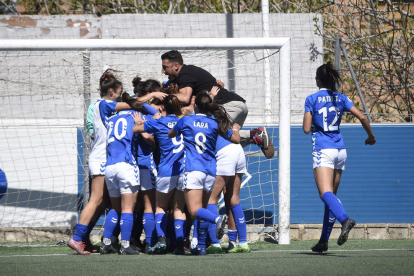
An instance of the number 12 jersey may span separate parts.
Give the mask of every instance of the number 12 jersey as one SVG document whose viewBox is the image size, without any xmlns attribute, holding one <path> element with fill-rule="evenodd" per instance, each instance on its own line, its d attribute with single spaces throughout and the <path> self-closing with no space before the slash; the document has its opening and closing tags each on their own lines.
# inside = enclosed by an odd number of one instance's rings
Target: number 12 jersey
<svg viewBox="0 0 414 276">
<path fill-rule="evenodd" d="M 312 115 L 312 138 L 313 150 L 333 148 L 338 149 L 344 149 L 345 145 L 341 134 L 339 128 L 342 116 L 344 111 L 349 111 L 354 105 L 346 95 L 326 89 L 322 88 L 318 92 L 308 96 L 305 102 L 305 113 L 310 111 Z"/>
</svg>

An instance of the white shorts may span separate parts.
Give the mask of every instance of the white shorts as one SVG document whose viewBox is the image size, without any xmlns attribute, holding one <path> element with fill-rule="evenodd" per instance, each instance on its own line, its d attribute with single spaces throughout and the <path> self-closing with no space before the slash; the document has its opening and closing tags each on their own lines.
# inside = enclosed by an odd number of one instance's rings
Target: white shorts
<svg viewBox="0 0 414 276">
<path fill-rule="evenodd" d="M 346 149 L 323 149 L 319 150 L 315 150 L 312 152 L 313 158 L 313 169 L 314 169 L 318 167 L 328 167 L 334 169 L 346 170 L 345 169 L 345 165 L 347 157 Z"/>
<path fill-rule="evenodd" d="M 216 175 L 223 176 L 233 176 L 237 173 L 245 173 L 246 163 L 245 155 L 243 149 L 240 144 L 230 144 L 223 148 L 216 153 L 217 164 L 216 167 Z"/>
<path fill-rule="evenodd" d="M 215 181 L 215 177 L 212 176 L 200 171 L 192 171 L 188 172 L 184 172 L 184 189 L 202 189 L 207 192 L 211 192 L 214 186 Z"/>
<path fill-rule="evenodd" d="M 174 189 L 175 188 L 181 191 L 183 191 L 183 178 L 182 174 L 177 176 L 165 177 L 157 177 L 156 184 L 156 190 L 159 192 L 164 193 L 168 193 Z"/>
<path fill-rule="evenodd" d="M 139 169 L 140 179 L 140 183 L 141 189 L 142 191 L 151 190 L 156 188 L 156 170 L 155 168 L 152 172 L 150 169 Z M 154 173 L 155 170 L 155 175 Z"/>
<path fill-rule="evenodd" d="M 109 194 L 112 197 L 119 197 L 123 194 L 128 193 L 137 193 L 139 189 L 139 171 L 138 167 L 131 164 L 125 162 L 121 162 L 113 165 L 106 166 L 105 178 Z"/>
<path fill-rule="evenodd" d="M 102 161 L 89 161 L 89 171 L 91 176 L 100 176 L 98 175 L 104 176 L 105 174 L 105 170 L 106 160 Z"/>
</svg>

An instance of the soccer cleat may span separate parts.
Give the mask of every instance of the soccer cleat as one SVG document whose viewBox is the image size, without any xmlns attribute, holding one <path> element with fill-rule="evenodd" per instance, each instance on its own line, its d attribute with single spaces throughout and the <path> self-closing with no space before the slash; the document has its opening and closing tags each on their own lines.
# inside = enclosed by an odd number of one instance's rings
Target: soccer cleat
<svg viewBox="0 0 414 276">
<path fill-rule="evenodd" d="M 87 255 L 91 254 L 91 252 L 86 250 L 85 247 L 85 243 L 83 241 L 79 242 L 76 241 L 71 237 L 67 244 L 67 245 L 78 253 L 78 254 L 83 255 Z"/>
<path fill-rule="evenodd" d="M 224 234 L 224 228 L 227 223 L 228 218 L 227 215 L 221 215 L 217 221 L 216 224 L 216 236 L 219 241 L 223 236 Z"/>
<path fill-rule="evenodd" d="M 98 253 L 99 247 L 94 246 L 91 242 L 90 239 L 88 239 L 83 241 L 85 245 L 85 251 L 88 251 L 92 253 Z"/>
<path fill-rule="evenodd" d="M 231 242 L 229 242 L 228 250 L 228 253 L 237 253 L 235 252 L 229 252 L 230 251 L 237 247 L 238 246 L 236 246 Z"/>
<path fill-rule="evenodd" d="M 117 254 L 118 252 L 118 250 L 114 248 L 111 244 L 109 245 L 102 244 L 100 248 L 100 253 L 101 255 L 106 254 Z"/>
<path fill-rule="evenodd" d="M 134 250 L 139 252 L 140 254 L 142 250 L 140 246 L 139 245 L 140 243 L 133 241 L 135 242 L 130 241 L 130 247 Z"/>
<path fill-rule="evenodd" d="M 207 254 L 220 254 L 222 253 L 222 249 L 220 245 L 220 247 L 215 247 L 211 245 L 212 246 L 207 247 L 206 250 Z"/>
<path fill-rule="evenodd" d="M 228 253 L 250 253 L 250 248 L 247 243 L 245 246 L 241 246 L 239 245 L 233 248 L 228 250 Z"/>
<path fill-rule="evenodd" d="M 271 141 L 271 139 L 265 127 L 259 127 L 257 132 L 253 138 L 253 140 L 261 149 L 265 156 L 265 157 L 269 159 L 273 157 L 275 152 L 274 147 Z"/>
<path fill-rule="evenodd" d="M 136 255 L 140 254 L 140 252 L 133 249 L 131 246 L 127 247 L 126 248 L 121 245 L 121 248 L 119 252 L 120 255 Z"/>
<path fill-rule="evenodd" d="M 184 242 L 177 242 L 175 248 L 173 252 L 173 254 L 178 255 L 185 255 Z"/>
<path fill-rule="evenodd" d="M 341 233 L 339 236 L 337 244 L 340 246 L 342 245 L 347 241 L 350 230 L 355 226 L 355 222 L 353 219 L 347 218 L 349 219 L 345 219 L 342 223 Z"/>
<path fill-rule="evenodd" d="M 191 250 L 191 254 L 194 255 L 205 255 L 207 254 L 206 249 L 207 248 L 203 247 L 197 246 L 196 248 L 192 248 Z"/>
<path fill-rule="evenodd" d="M 151 255 L 160 254 L 165 254 L 167 253 L 167 249 L 166 238 L 164 237 L 159 237 L 159 241 L 152 247 L 150 247 L 147 254 Z"/>
<path fill-rule="evenodd" d="M 145 245 L 144 252 L 142 253 L 148 254 L 149 251 L 151 247 L 149 243 L 145 243 Z"/>
<path fill-rule="evenodd" d="M 319 240 L 317 244 L 314 246 L 313 246 L 311 250 L 314 252 L 316 252 L 320 253 L 324 252 L 328 250 L 328 241 L 325 241 Z"/>
</svg>

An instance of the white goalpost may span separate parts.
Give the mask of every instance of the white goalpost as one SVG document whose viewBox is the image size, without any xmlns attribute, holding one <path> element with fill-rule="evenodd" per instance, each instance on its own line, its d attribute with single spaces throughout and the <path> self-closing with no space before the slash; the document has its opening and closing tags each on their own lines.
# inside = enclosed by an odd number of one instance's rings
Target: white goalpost
<svg viewBox="0 0 414 276">
<path fill-rule="evenodd" d="M 109 51 L 167 51 L 173 49 L 185 51 L 222 51 L 234 50 L 240 51 L 263 50 L 263 58 L 254 56 L 257 60 L 266 59 L 265 66 L 274 67 L 278 64 L 270 64 L 266 55 L 273 55 L 278 54 L 279 63 L 278 68 L 279 74 L 272 76 L 273 80 L 278 79 L 278 85 L 271 83 L 270 70 L 257 73 L 265 75 L 263 85 L 265 93 L 265 100 L 263 104 L 265 108 L 264 117 L 262 123 L 268 126 L 279 125 L 278 166 L 277 172 L 278 192 L 278 244 L 290 244 L 290 134 L 291 112 L 291 39 L 287 37 L 267 37 L 259 38 L 203 38 L 139 39 L 5 39 L 0 45 L 0 52 L 28 52 L 32 51 L 39 52 L 58 52 L 63 51 L 72 52 L 87 52 L 81 56 L 85 59 L 89 59 L 89 52 L 98 51 L 104 52 Z M 91 99 L 91 80 L 84 78 L 78 89 L 83 95 L 83 103 L 89 103 Z M 98 74 L 84 69 L 83 76 L 87 75 Z M 279 87 L 279 92 L 272 89 L 275 85 Z M 152 57 L 160 63 L 159 56 Z M 249 82 L 249 73 L 244 81 Z M 279 94 L 278 100 L 274 97 L 275 93 Z M 7 161 L 0 159 L 0 165 Z M 251 177 L 250 173 L 248 178 L 244 183 L 248 182 Z M 278 104 L 278 112 L 276 112 L 275 104 Z M 0 121 L 0 127 L 6 123 Z M 0 229 L 2 227 L 0 213 Z M 131 58 L 126 54 L 125 59 Z M 270 50 L 277 50 L 270 54 Z M 46 70 L 43 74 L 50 74 Z M 50 119 L 47 124 L 52 125 Z M 57 86 L 61 84 L 50 84 Z M 219 60 L 222 55 L 218 55 Z M 28 85 L 20 83 L 18 85 Z M 208 55 L 204 58 L 209 59 Z M 80 77 L 74 76 L 75 79 Z"/>
</svg>

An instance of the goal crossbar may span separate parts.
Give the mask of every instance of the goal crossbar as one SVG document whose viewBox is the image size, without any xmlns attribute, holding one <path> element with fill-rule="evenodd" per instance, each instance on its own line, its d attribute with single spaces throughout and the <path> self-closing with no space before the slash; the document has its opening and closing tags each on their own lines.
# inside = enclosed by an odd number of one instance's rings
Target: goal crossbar
<svg viewBox="0 0 414 276">
<path fill-rule="evenodd" d="M 96 50 L 103 51 L 126 50 L 168 50 L 172 49 L 189 50 L 196 50 L 209 49 L 220 50 L 243 49 L 281 49 L 284 45 L 290 41 L 290 38 L 280 37 L 276 38 L 193 38 L 171 39 L 70 39 L 68 42 L 68 39 L 17 39 L 3 40 L 0 44 L 0 50 L 5 51 L 73 51 Z"/>
<path fill-rule="evenodd" d="M 173 49 L 184 50 L 225 50 L 248 49 L 279 49 L 279 166 L 278 180 L 279 188 L 279 221 L 278 226 L 279 240 L 279 244 L 290 244 L 290 131 L 291 109 L 291 97 L 290 93 L 291 81 L 291 42 L 289 37 L 263 38 L 251 37 L 253 38 L 193 38 L 171 39 L 53 39 L 17 39 L 3 40 L 0 44 L 0 51 L 127 51 L 150 50 L 169 50 Z M 269 86 L 266 93 L 265 99 L 266 105 L 266 122 L 269 126 L 272 117 L 271 104 L 272 93 L 270 89 L 270 84 L 265 84 Z"/>
</svg>

